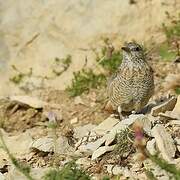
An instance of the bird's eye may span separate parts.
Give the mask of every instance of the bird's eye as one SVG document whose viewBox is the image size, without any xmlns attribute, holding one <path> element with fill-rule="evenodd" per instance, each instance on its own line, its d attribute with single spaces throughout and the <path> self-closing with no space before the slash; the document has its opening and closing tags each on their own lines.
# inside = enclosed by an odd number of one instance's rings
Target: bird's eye
<svg viewBox="0 0 180 180">
<path fill-rule="evenodd" d="M 141 48 L 137 47 L 133 50 L 138 51 L 140 51 L 140 49 Z"/>
</svg>

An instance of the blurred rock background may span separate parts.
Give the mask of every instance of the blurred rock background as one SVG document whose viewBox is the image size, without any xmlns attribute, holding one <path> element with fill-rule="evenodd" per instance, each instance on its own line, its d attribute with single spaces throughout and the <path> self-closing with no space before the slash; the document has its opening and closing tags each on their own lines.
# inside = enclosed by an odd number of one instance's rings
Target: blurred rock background
<svg viewBox="0 0 180 180">
<path fill-rule="evenodd" d="M 119 0 L 85 0 L 37 0 L 30 0 L 26 1 L 22 0 L 0 0 L 0 79 L 1 83 L 0 90 L 0 95 L 6 95 L 20 93 L 24 93 L 17 87 L 10 80 L 15 73 L 19 71 L 26 73 L 33 73 L 33 77 L 28 81 L 31 91 L 43 87 L 52 87 L 56 89 L 63 89 L 70 84 L 74 71 L 81 69 L 87 58 L 87 66 L 92 66 L 95 57 L 91 49 L 100 47 L 101 39 L 107 37 L 111 39 L 115 48 L 120 48 L 123 42 L 134 39 L 142 43 L 153 42 L 158 43 L 163 41 L 166 38 L 162 32 L 162 23 L 166 21 L 166 12 L 176 16 L 180 7 L 180 2 L 176 0 L 141 0 L 137 1 Z M 72 62 L 69 69 L 60 76 L 44 81 L 45 77 L 52 77 L 52 65 L 55 58 L 63 58 L 68 55 L 72 55 Z"/>
</svg>

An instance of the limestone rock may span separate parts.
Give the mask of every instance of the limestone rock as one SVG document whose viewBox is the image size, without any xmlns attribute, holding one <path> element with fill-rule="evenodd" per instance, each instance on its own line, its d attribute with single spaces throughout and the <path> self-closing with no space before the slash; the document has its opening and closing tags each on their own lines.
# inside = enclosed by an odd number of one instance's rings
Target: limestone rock
<svg viewBox="0 0 180 180">
<path fill-rule="evenodd" d="M 176 104 L 177 100 L 175 97 L 171 97 L 171 98 L 164 102 L 159 105 L 152 108 L 151 113 L 153 116 L 158 116 L 159 113 L 173 110 Z"/>
<path fill-rule="evenodd" d="M 150 159 L 147 159 L 143 161 L 143 163 L 146 169 L 152 172 L 155 177 L 159 180 L 159 179 L 162 180 L 168 180 L 172 178 L 172 175 L 171 175 L 166 171 L 162 169 L 157 165 L 153 163 Z"/>
<path fill-rule="evenodd" d="M 43 137 L 38 139 L 33 142 L 32 143 L 30 147 L 33 151 L 34 148 L 35 150 L 38 149 L 39 151 L 48 152 L 53 152 L 55 151 L 60 154 L 64 154 L 68 152 L 72 152 L 73 150 L 73 149 L 68 143 L 68 142 L 67 138 L 59 136 L 61 137 L 57 138 L 56 142 L 54 142 L 54 139 L 50 137 Z"/>
<path fill-rule="evenodd" d="M 86 169 L 87 168 L 91 166 L 91 162 L 90 159 L 86 158 L 88 157 L 82 157 L 84 158 L 79 158 L 76 162 L 76 164 L 81 165 Z"/>
<path fill-rule="evenodd" d="M 53 139 L 49 137 L 42 137 L 44 138 L 40 138 L 36 140 L 31 144 L 30 148 L 35 149 L 37 149 L 44 152 L 54 152 Z"/>
<path fill-rule="evenodd" d="M 74 128 L 74 137 L 78 139 L 80 139 L 85 136 L 89 134 L 89 133 L 97 126 L 92 124 L 88 124 L 83 126 L 78 126 Z"/>
<path fill-rule="evenodd" d="M 172 115 L 176 116 L 179 120 L 180 118 L 180 94 L 177 99 L 177 102 L 172 112 Z"/>
<path fill-rule="evenodd" d="M 78 118 L 76 117 L 70 120 L 71 125 L 72 124 L 74 124 L 78 123 Z"/>
<path fill-rule="evenodd" d="M 158 124 L 154 127 L 153 127 L 152 131 L 152 135 L 155 139 L 157 147 L 159 150 L 161 154 L 164 159 L 170 162 L 172 162 L 174 155 L 175 157 L 176 148 L 173 140 L 171 136 L 166 130 L 164 126 Z"/>
<path fill-rule="evenodd" d="M 106 132 L 110 131 L 118 122 L 119 124 L 119 120 L 115 118 L 110 116 L 111 117 L 109 117 L 106 119 L 92 130 L 92 132 L 94 132 L 98 135 L 102 135 L 106 134 Z"/>
<path fill-rule="evenodd" d="M 12 136 L 5 132 L 1 129 L 2 135 L 3 133 L 3 138 L 8 148 L 11 152 L 11 153 L 19 156 L 24 154 L 29 153 L 29 147 L 33 140 L 32 139 L 32 138 L 28 132 L 24 132 L 24 133 L 18 135 Z M 0 151 L 2 150 L 1 148 Z"/>
<path fill-rule="evenodd" d="M 80 96 L 76 96 L 74 99 L 74 104 L 78 105 L 79 104 L 85 105 L 84 104 L 84 103 L 81 97 Z"/>
<path fill-rule="evenodd" d="M 126 178 L 133 179 L 139 179 L 137 175 L 137 173 L 133 172 L 126 167 L 122 167 L 117 165 L 113 166 L 115 165 L 107 165 L 107 170 L 109 174 L 118 175 L 123 175 L 124 179 L 128 179 Z"/>
<path fill-rule="evenodd" d="M 94 160 L 107 152 L 112 151 L 114 150 L 115 146 L 115 145 L 111 146 L 104 146 L 100 147 L 95 151 L 93 152 L 92 157 L 91 159 Z"/>
<path fill-rule="evenodd" d="M 102 145 L 105 141 L 106 140 L 105 137 L 103 137 L 98 139 L 94 142 L 89 142 L 88 144 L 79 146 L 79 148 L 78 149 L 82 152 L 86 152 L 91 154 Z"/>
<path fill-rule="evenodd" d="M 155 155 L 157 152 L 156 147 L 156 143 L 155 139 L 151 139 L 153 140 L 148 141 L 146 145 L 146 147 L 148 151 L 151 155 Z"/>
<path fill-rule="evenodd" d="M 73 56 L 72 60 L 73 62 L 69 69 L 64 73 L 56 78 L 45 81 L 45 85 L 49 85 L 54 88 L 63 89 L 70 84 L 74 69 L 78 70 L 83 67 L 86 55 L 88 59 L 88 65 L 92 65 L 92 61 L 95 59 L 91 49 L 91 47 L 97 46 L 102 37 L 109 37 L 115 41 L 114 43 L 117 47 L 121 46 L 120 42 L 131 40 L 135 37 L 137 41 L 145 41 L 152 39 L 158 42 L 164 40 L 165 36 L 161 35 L 158 30 L 168 17 L 164 16 L 164 11 L 168 11 L 169 14 L 176 15 L 179 9 L 179 4 L 177 0 L 176 4 L 176 8 L 174 8 L 174 3 L 170 0 L 166 0 L 167 6 L 162 5 L 161 0 L 157 0 L 152 3 L 141 0 L 137 7 L 129 3 L 129 1 L 105 1 L 101 0 L 97 1 L 93 1 L 89 0 L 85 1 L 80 0 L 74 1 L 57 0 L 51 1 L 52 0 L 40 1 L 30 0 L 24 4 L 23 2 L 18 0 L 8 0 L 4 1 L 1 1 L 1 19 L 0 24 L 1 30 L 0 49 L 1 47 L 0 60 L 1 69 L 0 80 L 2 83 L 0 90 L 1 94 L 7 94 L 19 92 L 17 87 L 9 84 L 8 80 L 14 73 L 9 65 L 15 64 L 20 70 L 22 69 L 26 72 L 28 68 L 33 68 L 33 74 L 35 77 L 44 76 L 52 77 L 52 63 L 56 57 L 59 58 L 64 58 L 68 54 Z M 162 12 L 158 10 L 162 8 Z M 158 19 L 156 17 L 158 11 Z"/>
<path fill-rule="evenodd" d="M 113 127 L 109 133 L 105 135 L 105 139 L 106 139 L 105 145 L 110 145 L 108 144 L 112 143 L 115 138 L 116 134 L 120 132 L 122 130 L 128 127 L 134 123 L 136 121 L 138 121 L 142 123 L 142 125 L 144 121 L 149 122 L 148 123 L 144 123 L 145 126 L 146 124 L 146 128 L 144 129 L 148 129 L 148 133 L 149 132 L 151 124 L 149 120 L 147 119 L 146 118 L 145 116 L 141 114 L 139 115 L 133 115 L 135 114 L 131 115 L 130 114 L 129 118 L 125 119 L 121 121 Z M 146 119 L 145 121 L 144 120 L 145 119 Z"/>
<path fill-rule="evenodd" d="M 34 97 L 26 96 L 12 96 L 11 95 L 10 100 L 19 102 L 27 105 L 34 108 L 39 109 L 43 108 L 45 106 L 45 102 L 42 101 Z"/>
</svg>

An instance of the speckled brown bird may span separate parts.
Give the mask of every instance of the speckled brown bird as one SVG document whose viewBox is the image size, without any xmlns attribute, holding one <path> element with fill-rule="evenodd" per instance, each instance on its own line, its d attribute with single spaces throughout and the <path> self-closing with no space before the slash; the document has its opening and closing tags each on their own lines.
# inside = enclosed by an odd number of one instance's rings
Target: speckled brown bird
<svg viewBox="0 0 180 180">
<path fill-rule="evenodd" d="M 121 64 L 117 71 L 110 79 L 108 83 L 108 91 L 109 101 L 106 107 L 106 109 L 110 108 L 110 107 L 114 110 L 118 110 L 121 116 L 121 111 L 129 112 L 133 111 L 136 112 L 140 112 L 142 109 L 148 102 L 154 91 L 154 84 L 153 71 L 151 67 L 147 62 L 145 57 L 143 48 L 138 44 L 134 42 L 130 42 L 125 45 L 125 47 L 122 47 L 123 53 L 123 59 Z"/>
</svg>

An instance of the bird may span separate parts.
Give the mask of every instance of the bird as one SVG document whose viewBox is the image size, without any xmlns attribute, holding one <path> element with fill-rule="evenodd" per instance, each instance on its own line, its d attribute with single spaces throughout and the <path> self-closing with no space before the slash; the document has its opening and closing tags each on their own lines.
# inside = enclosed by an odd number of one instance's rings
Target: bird
<svg viewBox="0 0 180 180">
<path fill-rule="evenodd" d="M 144 50 L 142 46 L 135 42 L 124 43 L 126 45 L 121 48 L 123 52 L 122 51 L 123 57 L 122 62 L 115 73 L 110 77 L 107 86 L 107 92 L 109 100 L 105 108 L 107 110 L 114 111 L 114 110 L 118 111 L 121 119 L 124 119 L 121 112 L 128 112 L 139 113 L 148 102 L 154 92 L 154 81 L 153 70 L 146 60 L 147 59 Z"/>
</svg>

